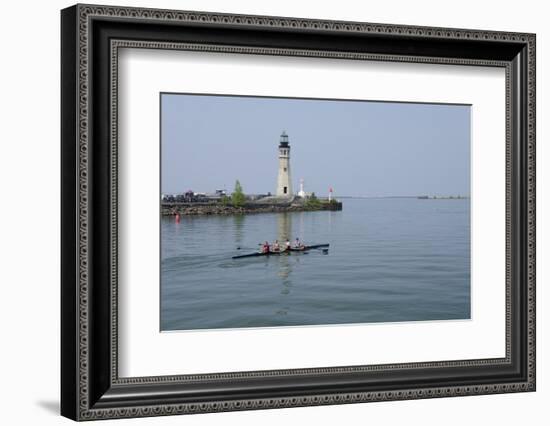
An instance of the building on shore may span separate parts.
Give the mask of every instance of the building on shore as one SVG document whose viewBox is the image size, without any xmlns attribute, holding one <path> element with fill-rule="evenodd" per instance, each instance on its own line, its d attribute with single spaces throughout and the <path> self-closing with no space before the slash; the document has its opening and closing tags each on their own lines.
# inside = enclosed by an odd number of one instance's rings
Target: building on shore
<svg viewBox="0 0 550 426">
<path fill-rule="evenodd" d="M 275 194 L 280 197 L 293 197 L 290 164 L 290 148 L 288 136 L 284 130 L 280 137 L 280 141 L 278 150 L 279 154 L 279 164 L 277 186 Z"/>
</svg>

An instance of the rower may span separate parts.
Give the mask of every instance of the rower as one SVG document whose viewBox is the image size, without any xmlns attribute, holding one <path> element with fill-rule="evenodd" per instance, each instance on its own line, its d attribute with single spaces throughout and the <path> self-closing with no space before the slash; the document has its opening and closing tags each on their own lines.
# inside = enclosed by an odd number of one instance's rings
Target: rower
<svg viewBox="0 0 550 426">
<path fill-rule="evenodd" d="M 272 247 L 272 251 L 275 252 L 279 252 L 280 250 L 280 248 L 278 240 L 275 240 L 275 241 Z"/>
<path fill-rule="evenodd" d="M 264 253 L 268 253 L 270 252 L 270 248 L 269 243 L 268 241 L 264 241 L 266 242 L 262 245 L 261 252 Z"/>
<path fill-rule="evenodd" d="M 300 241 L 298 237 L 297 237 L 294 244 L 294 248 L 299 249 L 303 249 L 304 247 L 303 243 Z"/>
<path fill-rule="evenodd" d="M 285 250 L 290 250 L 291 246 L 291 244 L 288 238 L 287 237 L 285 244 Z"/>
</svg>

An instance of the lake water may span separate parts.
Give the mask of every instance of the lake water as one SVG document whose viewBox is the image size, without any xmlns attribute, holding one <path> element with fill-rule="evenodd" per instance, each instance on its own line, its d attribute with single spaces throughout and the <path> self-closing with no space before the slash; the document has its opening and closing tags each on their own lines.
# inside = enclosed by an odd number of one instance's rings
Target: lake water
<svg viewBox="0 0 550 426">
<path fill-rule="evenodd" d="M 172 217 L 162 217 L 161 225 L 161 331 L 176 330 L 384 322 L 457 319 L 470 319 L 470 200 L 422 200 L 411 198 L 343 199 L 343 211 L 325 211 L 242 215 L 238 216 L 182 216 L 180 224 Z M 319 250 L 287 255 L 232 259 L 233 255 L 257 251 L 259 242 L 284 239 L 301 238 L 307 244 L 330 243 L 328 255 Z"/>
</svg>

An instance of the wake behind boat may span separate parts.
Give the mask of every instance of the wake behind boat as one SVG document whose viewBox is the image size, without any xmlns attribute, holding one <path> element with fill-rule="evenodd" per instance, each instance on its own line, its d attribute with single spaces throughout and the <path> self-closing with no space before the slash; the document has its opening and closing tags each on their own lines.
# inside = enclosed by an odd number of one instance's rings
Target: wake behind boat
<svg viewBox="0 0 550 426">
<path fill-rule="evenodd" d="M 251 257 L 267 256 L 274 255 L 290 254 L 290 252 L 303 252 L 308 251 L 313 249 L 328 248 L 330 244 L 321 244 L 305 246 L 299 248 L 291 247 L 287 249 L 278 251 L 257 252 L 241 255 L 232 256 L 232 259 L 246 258 Z"/>
</svg>

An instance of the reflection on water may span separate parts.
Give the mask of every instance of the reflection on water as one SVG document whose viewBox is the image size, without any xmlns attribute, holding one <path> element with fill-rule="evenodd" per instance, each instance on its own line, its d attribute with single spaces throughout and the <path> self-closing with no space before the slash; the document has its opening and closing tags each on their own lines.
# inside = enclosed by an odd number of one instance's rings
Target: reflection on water
<svg viewBox="0 0 550 426">
<path fill-rule="evenodd" d="M 346 200 L 343 212 L 302 212 L 224 216 L 183 216 L 179 224 L 167 217 L 161 220 L 161 330 L 353 323 L 364 322 L 462 319 L 470 317 L 470 279 L 469 200 L 372 199 L 368 200 Z M 325 255 L 319 250 L 273 256 L 231 259 L 232 255 L 256 252 L 261 242 L 278 240 L 283 245 L 287 238 L 292 242 L 297 237 L 309 244 L 330 243 L 329 255 Z"/>
<path fill-rule="evenodd" d="M 278 240 L 281 245 L 285 244 L 286 240 L 291 240 L 292 236 L 292 214 L 287 212 L 277 215 L 277 230 Z M 283 285 L 282 294 L 287 294 L 290 292 L 291 282 L 290 278 L 291 266 L 288 255 L 281 255 L 279 258 L 279 268 L 278 275 L 281 279 Z"/>
<path fill-rule="evenodd" d="M 284 212 L 286 213 L 281 213 L 277 215 L 277 220 L 276 218 L 277 226 L 277 233 L 279 242 L 284 243 L 287 239 L 290 240 L 292 239 L 292 213 Z"/>
<path fill-rule="evenodd" d="M 242 243 L 245 229 L 244 227 L 245 215 L 235 215 L 233 216 L 232 217 L 234 222 L 233 226 L 235 231 L 234 236 L 235 234 L 235 242 L 239 248 Z"/>
</svg>

